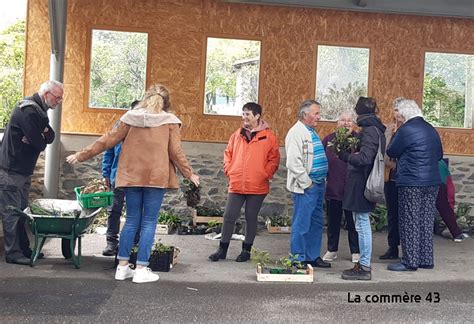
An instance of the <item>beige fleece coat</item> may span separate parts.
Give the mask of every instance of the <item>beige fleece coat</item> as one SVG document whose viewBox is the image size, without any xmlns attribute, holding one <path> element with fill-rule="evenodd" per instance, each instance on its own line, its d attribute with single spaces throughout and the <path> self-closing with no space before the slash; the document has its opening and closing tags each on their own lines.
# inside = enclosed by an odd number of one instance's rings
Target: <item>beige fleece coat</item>
<svg viewBox="0 0 474 324">
<path fill-rule="evenodd" d="M 129 111 L 123 115 L 118 126 L 107 133 L 79 153 L 78 160 L 82 162 L 110 148 L 123 141 L 118 167 L 115 187 L 146 187 L 169 188 L 178 188 L 179 186 L 176 174 L 176 167 L 184 177 L 189 178 L 192 174 L 192 169 L 181 147 L 180 128 L 181 122 L 174 114 L 163 112 L 157 114 L 149 113 L 144 109 Z"/>
</svg>

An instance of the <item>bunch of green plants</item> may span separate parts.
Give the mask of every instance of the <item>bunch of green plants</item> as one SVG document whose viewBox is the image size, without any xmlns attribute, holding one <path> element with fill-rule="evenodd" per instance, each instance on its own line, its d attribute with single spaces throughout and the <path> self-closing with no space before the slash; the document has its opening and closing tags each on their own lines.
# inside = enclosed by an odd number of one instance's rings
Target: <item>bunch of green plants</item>
<svg viewBox="0 0 474 324">
<path fill-rule="evenodd" d="M 152 250 L 152 253 L 159 254 L 163 254 L 168 253 L 172 250 L 172 246 L 162 243 L 159 241 L 155 243 Z"/>
<path fill-rule="evenodd" d="M 372 231 L 378 232 L 382 231 L 386 228 L 388 224 L 387 213 L 387 209 L 385 206 L 381 205 L 377 205 L 375 209 L 370 213 L 370 218 Z"/>
<path fill-rule="evenodd" d="M 268 216 L 268 220 L 270 221 L 271 226 L 278 227 L 287 227 L 291 226 L 291 219 L 289 216 L 285 215 L 285 216 L 274 214 L 270 216 Z"/>
<path fill-rule="evenodd" d="M 276 265 L 278 265 L 287 270 L 294 269 L 294 268 L 301 269 L 303 268 L 303 265 L 301 261 L 297 261 L 299 254 L 293 255 L 291 253 L 286 257 L 280 258 Z"/>
<path fill-rule="evenodd" d="M 457 206 L 456 211 L 455 213 L 458 225 L 463 229 L 471 229 L 473 225 L 474 221 L 474 217 L 470 215 L 470 211 L 472 207 L 472 206 L 465 203 L 458 203 Z"/>
<path fill-rule="evenodd" d="M 352 135 L 349 129 L 343 127 L 339 128 L 335 131 L 335 137 L 330 141 L 328 143 L 327 147 L 332 150 L 336 154 L 344 152 L 354 152 L 359 142 L 358 138 Z"/>
<path fill-rule="evenodd" d="M 179 225 L 181 221 L 177 216 L 172 214 L 172 213 L 164 211 L 160 211 L 158 221 L 159 224 L 164 224 L 168 225 L 172 227 L 175 227 Z"/>
<path fill-rule="evenodd" d="M 253 264 L 259 264 L 263 267 L 270 265 L 271 261 L 270 256 L 268 251 L 263 250 L 259 250 L 254 247 L 252 247 L 251 252 L 251 259 L 250 259 Z"/>
</svg>

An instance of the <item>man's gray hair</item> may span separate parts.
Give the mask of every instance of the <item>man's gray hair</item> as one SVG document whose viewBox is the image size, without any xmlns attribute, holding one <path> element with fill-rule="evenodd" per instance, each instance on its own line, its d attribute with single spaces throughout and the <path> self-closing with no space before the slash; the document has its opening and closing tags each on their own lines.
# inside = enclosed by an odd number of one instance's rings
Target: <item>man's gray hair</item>
<svg viewBox="0 0 474 324">
<path fill-rule="evenodd" d="M 63 84 L 61 82 L 54 80 L 49 80 L 41 84 L 41 85 L 38 92 L 40 95 L 44 95 L 47 92 L 49 92 L 56 88 L 59 88 L 63 90 L 64 88 Z"/>
<path fill-rule="evenodd" d="M 300 104 L 298 113 L 298 117 L 301 121 L 304 117 L 306 113 L 307 114 L 308 113 L 310 108 L 312 105 L 316 105 L 320 106 L 322 105 L 318 102 L 314 100 L 306 100 Z"/>
<path fill-rule="evenodd" d="M 422 112 L 417 103 L 413 100 L 408 99 L 404 99 L 399 102 L 397 106 L 398 110 L 398 113 L 407 121 L 412 118 L 417 117 L 423 117 L 423 116 Z"/>
</svg>

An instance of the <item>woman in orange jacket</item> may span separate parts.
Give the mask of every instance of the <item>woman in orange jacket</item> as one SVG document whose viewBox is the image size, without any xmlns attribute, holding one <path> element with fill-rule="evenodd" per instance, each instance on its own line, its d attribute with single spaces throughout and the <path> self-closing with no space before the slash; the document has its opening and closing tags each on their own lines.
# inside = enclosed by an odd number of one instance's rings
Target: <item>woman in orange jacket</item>
<svg viewBox="0 0 474 324">
<path fill-rule="evenodd" d="M 235 261 L 244 262 L 250 260 L 250 251 L 256 234 L 258 214 L 264 199 L 269 191 L 269 183 L 278 168 L 280 158 L 278 140 L 269 127 L 268 123 L 261 119 L 262 109 L 257 103 L 249 102 L 244 105 L 242 109 L 243 126 L 236 131 L 231 136 L 224 154 L 224 171 L 229 180 L 228 195 L 222 231 L 222 237 L 217 251 L 209 256 L 210 261 L 217 261 L 221 259 L 225 259 L 236 221 L 240 215 L 240 210 L 245 202 L 245 216 L 246 222 L 245 239 L 242 245 L 242 251 Z"/>
</svg>

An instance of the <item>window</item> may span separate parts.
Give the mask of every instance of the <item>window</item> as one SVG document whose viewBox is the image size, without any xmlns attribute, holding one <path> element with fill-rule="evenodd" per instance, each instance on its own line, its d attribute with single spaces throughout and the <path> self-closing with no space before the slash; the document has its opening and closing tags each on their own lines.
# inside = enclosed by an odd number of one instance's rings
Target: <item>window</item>
<svg viewBox="0 0 474 324">
<path fill-rule="evenodd" d="M 423 112 L 425 119 L 435 126 L 463 128 L 472 128 L 473 97 L 474 87 L 474 55 L 426 52 L 425 59 L 423 93 Z"/>
<path fill-rule="evenodd" d="M 90 69 L 90 80 L 89 107 L 98 108 L 128 108 L 133 101 L 142 98 L 146 87 L 147 51 L 148 33 L 115 31 L 103 30 L 92 30 L 91 58 Z"/>
<path fill-rule="evenodd" d="M 336 120 L 339 113 L 348 110 L 353 110 L 359 96 L 367 96 L 368 92 L 369 68 L 369 63 L 370 49 L 364 48 L 319 45 L 317 49 L 316 92 L 316 100 L 322 104 L 321 116 L 322 120 L 327 120 L 331 121 Z"/>
<path fill-rule="evenodd" d="M 204 114 L 240 116 L 242 107 L 246 102 L 258 102 L 259 75 L 260 63 L 260 41 L 235 39 L 215 38 L 208 37 L 207 43 L 204 100 Z"/>
</svg>

